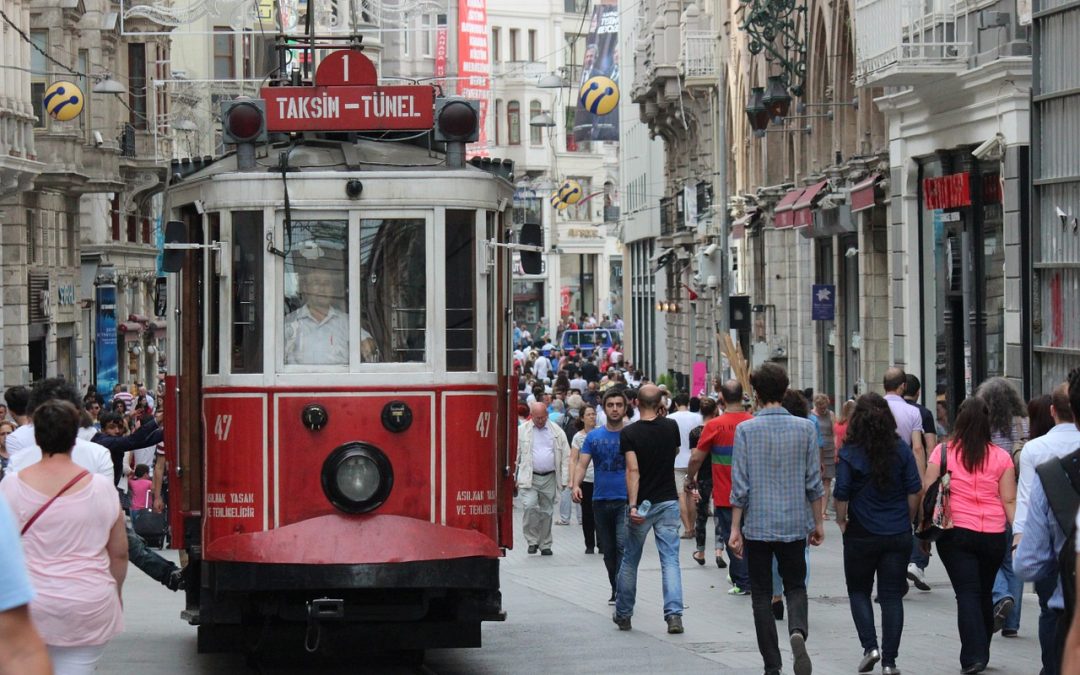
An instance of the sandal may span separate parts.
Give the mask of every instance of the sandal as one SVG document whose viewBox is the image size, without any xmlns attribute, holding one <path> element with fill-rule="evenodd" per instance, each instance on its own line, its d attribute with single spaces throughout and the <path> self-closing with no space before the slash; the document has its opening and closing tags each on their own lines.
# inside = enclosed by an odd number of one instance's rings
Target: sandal
<svg viewBox="0 0 1080 675">
<path fill-rule="evenodd" d="M 704 551 L 695 551 L 692 555 L 693 560 L 701 566 L 705 565 Z"/>
</svg>

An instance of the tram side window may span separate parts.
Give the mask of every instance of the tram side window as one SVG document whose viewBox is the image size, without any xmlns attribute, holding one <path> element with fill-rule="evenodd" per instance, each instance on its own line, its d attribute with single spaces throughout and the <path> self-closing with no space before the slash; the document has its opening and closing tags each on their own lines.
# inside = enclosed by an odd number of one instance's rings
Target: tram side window
<svg viewBox="0 0 1080 675">
<path fill-rule="evenodd" d="M 206 335 L 207 355 L 207 374 L 216 374 L 220 373 L 219 342 L 219 321 L 221 306 L 220 298 L 221 282 L 219 275 L 214 273 L 212 267 L 209 276 L 208 301 L 206 309 L 207 331 Z M 214 212 L 208 215 L 208 237 L 210 242 L 221 241 L 220 213 Z"/>
<path fill-rule="evenodd" d="M 363 361 L 404 362 L 420 362 L 425 361 L 427 289 L 425 219 L 361 219 L 360 224 L 360 242 L 362 293 L 361 335 L 369 335 L 377 349 L 374 359 L 364 355 Z"/>
<path fill-rule="evenodd" d="M 286 257 L 284 267 L 284 365 L 321 365 L 348 366 L 349 359 L 348 276 L 348 229 L 346 220 L 293 220 L 285 226 Z"/>
<path fill-rule="evenodd" d="M 232 373 L 258 374 L 262 372 L 263 356 L 263 317 L 262 306 L 263 270 L 262 213 L 258 211 L 233 212 L 232 218 L 233 230 L 232 263 L 233 282 L 232 345 Z"/>
<path fill-rule="evenodd" d="M 447 210 L 446 215 L 445 253 L 446 257 L 445 288 L 446 300 L 446 347 L 447 369 L 451 371 L 472 371 L 476 369 L 475 284 L 475 264 L 476 216 L 474 211 L 458 210 Z"/>
</svg>

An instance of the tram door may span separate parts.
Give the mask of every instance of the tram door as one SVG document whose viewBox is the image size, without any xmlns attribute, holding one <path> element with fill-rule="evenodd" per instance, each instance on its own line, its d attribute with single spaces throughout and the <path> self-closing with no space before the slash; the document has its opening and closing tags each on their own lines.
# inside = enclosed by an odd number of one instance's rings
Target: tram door
<svg viewBox="0 0 1080 675">
<path fill-rule="evenodd" d="M 170 478 L 179 494 L 171 498 L 172 504 L 178 504 L 183 516 L 200 516 L 203 499 L 201 478 L 203 474 L 203 436 L 201 400 L 203 362 L 203 322 L 206 264 L 204 249 L 193 249 L 186 255 L 178 280 L 178 298 L 177 335 L 181 336 L 178 351 L 179 363 L 172 366 L 178 374 L 177 419 L 167 421 L 178 429 L 176 454 L 177 466 L 173 468 Z M 193 206 L 182 208 L 181 218 L 185 225 L 187 241 L 200 244 L 205 241 L 202 218 Z M 193 534 L 184 526 L 184 540 Z M 209 219 L 213 220 L 218 214 L 210 214 Z"/>
</svg>

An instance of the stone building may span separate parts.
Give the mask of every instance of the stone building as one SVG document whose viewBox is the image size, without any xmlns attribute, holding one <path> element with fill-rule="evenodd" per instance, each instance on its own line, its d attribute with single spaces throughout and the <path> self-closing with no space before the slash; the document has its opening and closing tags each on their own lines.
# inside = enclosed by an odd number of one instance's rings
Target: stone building
<svg viewBox="0 0 1080 675">
<path fill-rule="evenodd" d="M 120 17 L 112 4 L 92 1 L 23 4 L 24 38 L 10 31 L 4 36 L 5 58 L 22 76 L 10 92 L 22 92 L 23 114 L 33 115 L 33 145 L 28 145 L 23 121 L 13 125 L 10 137 L 22 138 L 23 153 L 35 154 L 41 168 L 28 189 L 0 192 L 2 216 L 4 317 L 3 328 L 3 385 L 8 386 L 51 376 L 63 376 L 83 386 L 97 380 L 97 344 L 123 349 L 118 336 L 96 341 L 95 265 L 114 256 L 125 271 L 132 256 L 143 261 L 132 265 L 152 271 L 155 256 L 153 194 L 161 189 L 167 145 L 159 105 L 150 83 L 168 64 L 168 39 L 161 26 L 132 20 L 122 33 Z M 84 94 L 82 114 L 70 121 L 61 122 L 43 113 L 42 101 L 47 87 L 60 80 L 75 83 Z M 145 292 L 129 305 L 122 304 L 116 311 L 134 313 L 145 306 Z M 150 376 L 139 362 L 126 374 L 133 378 Z M 158 34 L 144 38 L 136 33 L 143 29 Z"/>
<path fill-rule="evenodd" d="M 804 12 L 795 12 L 796 35 L 803 34 L 805 82 L 785 115 L 752 129 L 746 110 L 755 87 L 764 89 L 783 66 L 765 59 L 768 50 L 751 52 L 753 38 L 740 26 L 746 9 L 736 2 L 706 2 L 700 3 L 642 2 L 638 11 L 643 36 L 636 44 L 633 97 L 642 117 L 665 144 L 665 189 L 659 203 L 660 242 L 657 260 L 667 280 L 668 302 L 660 303 L 668 329 L 668 366 L 678 380 L 688 383 L 694 362 L 704 362 L 712 375 L 722 371 L 723 361 L 716 351 L 717 329 L 728 325 L 753 364 L 772 359 L 787 366 L 794 386 L 809 387 L 840 397 L 879 379 L 890 358 L 884 191 L 887 148 L 883 118 L 874 106 L 872 92 L 856 93 L 852 84 L 854 49 L 847 3 L 809 2 Z M 813 320 L 814 285 L 832 301 L 829 319 Z"/>
</svg>

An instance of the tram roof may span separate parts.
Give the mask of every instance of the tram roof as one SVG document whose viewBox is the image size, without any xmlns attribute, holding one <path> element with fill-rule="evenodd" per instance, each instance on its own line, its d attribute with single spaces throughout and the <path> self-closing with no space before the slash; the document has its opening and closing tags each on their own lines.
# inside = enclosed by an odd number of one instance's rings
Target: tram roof
<svg viewBox="0 0 1080 675">
<path fill-rule="evenodd" d="M 462 171 L 475 172 L 478 176 L 491 174 L 468 164 L 460 169 L 447 167 L 443 153 L 403 142 L 377 141 L 362 139 L 352 142 L 340 140 L 302 139 L 292 143 L 278 143 L 256 146 L 256 169 L 243 172 L 250 174 L 262 172 L 280 174 L 279 158 L 282 152 L 289 151 L 288 166 L 290 173 L 338 170 L 357 172 L 399 172 Z M 237 157 L 235 152 L 231 152 L 174 181 L 181 184 L 216 175 L 237 172 Z"/>
</svg>

